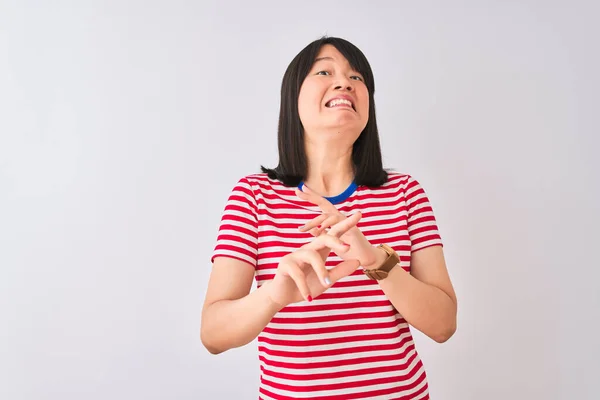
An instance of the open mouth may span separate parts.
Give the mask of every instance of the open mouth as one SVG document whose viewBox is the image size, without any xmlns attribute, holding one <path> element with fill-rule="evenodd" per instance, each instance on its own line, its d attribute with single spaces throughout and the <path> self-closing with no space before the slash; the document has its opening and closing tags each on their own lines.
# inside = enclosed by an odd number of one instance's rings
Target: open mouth
<svg viewBox="0 0 600 400">
<path fill-rule="evenodd" d="M 326 107 L 330 108 L 343 107 L 351 108 L 355 110 L 354 106 L 350 100 L 338 98 L 335 98 L 326 103 Z"/>
</svg>

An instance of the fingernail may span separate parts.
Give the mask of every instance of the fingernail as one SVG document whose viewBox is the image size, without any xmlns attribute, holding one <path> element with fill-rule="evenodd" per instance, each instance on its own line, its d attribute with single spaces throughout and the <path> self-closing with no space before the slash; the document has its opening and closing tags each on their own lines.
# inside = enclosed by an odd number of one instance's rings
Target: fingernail
<svg viewBox="0 0 600 400">
<path fill-rule="evenodd" d="M 331 281 L 329 277 L 327 275 L 324 279 L 325 284 L 328 286 L 332 285 L 331 284 Z"/>
<path fill-rule="evenodd" d="M 307 298 L 308 302 L 312 302 L 313 300 L 312 296 L 310 295 L 308 295 Z"/>
<path fill-rule="evenodd" d="M 322 225 L 318 225 L 318 227 L 316 228 L 321 229 Z"/>
<path fill-rule="evenodd" d="M 347 247 L 351 247 L 349 246 L 351 245 L 344 242 L 342 242 L 342 245 Z"/>
</svg>

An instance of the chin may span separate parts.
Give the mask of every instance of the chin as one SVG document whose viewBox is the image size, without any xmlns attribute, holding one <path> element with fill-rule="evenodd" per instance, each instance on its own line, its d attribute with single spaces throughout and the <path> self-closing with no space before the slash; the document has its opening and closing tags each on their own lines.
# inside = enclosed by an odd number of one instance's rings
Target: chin
<svg viewBox="0 0 600 400">
<path fill-rule="evenodd" d="M 347 118 L 339 118 L 328 126 L 333 130 L 357 132 L 357 137 L 363 131 L 366 125 L 363 121 L 358 121 L 355 119 L 351 120 Z"/>
</svg>

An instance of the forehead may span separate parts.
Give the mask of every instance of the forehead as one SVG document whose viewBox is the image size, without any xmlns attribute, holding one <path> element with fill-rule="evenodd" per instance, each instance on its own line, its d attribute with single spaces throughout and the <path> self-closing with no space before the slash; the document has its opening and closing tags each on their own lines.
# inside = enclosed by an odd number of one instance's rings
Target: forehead
<svg viewBox="0 0 600 400">
<path fill-rule="evenodd" d="M 323 60 L 331 61 L 336 62 L 343 65 L 350 66 L 348 61 L 339 51 L 336 47 L 330 44 L 324 44 L 320 49 L 316 57 L 315 62 Z"/>
</svg>

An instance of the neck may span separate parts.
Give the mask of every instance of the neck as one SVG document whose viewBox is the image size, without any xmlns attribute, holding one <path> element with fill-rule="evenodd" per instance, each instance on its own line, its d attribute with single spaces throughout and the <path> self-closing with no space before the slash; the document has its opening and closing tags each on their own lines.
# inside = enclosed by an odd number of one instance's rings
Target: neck
<svg viewBox="0 0 600 400">
<path fill-rule="evenodd" d="M 352 146 L 341 146 L 340 143 L 311 143 L 307 141 L 305 146 L 308 164 L 307 176 L 304 182 L 309 188 L 322 196 L 336 196 L 343 192 L 352 182 L 354 178 L 354 171 L 352 161 Z"/>
</svg>

